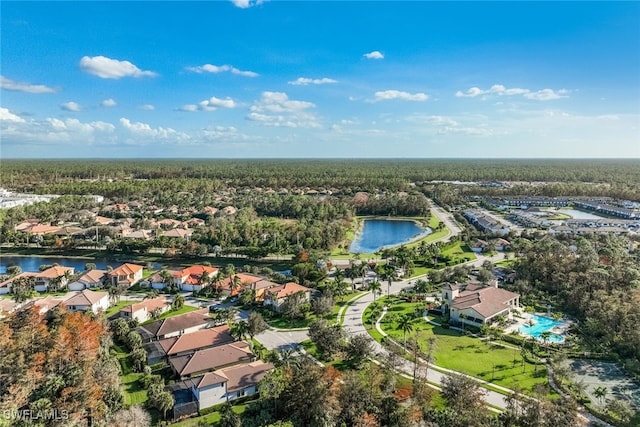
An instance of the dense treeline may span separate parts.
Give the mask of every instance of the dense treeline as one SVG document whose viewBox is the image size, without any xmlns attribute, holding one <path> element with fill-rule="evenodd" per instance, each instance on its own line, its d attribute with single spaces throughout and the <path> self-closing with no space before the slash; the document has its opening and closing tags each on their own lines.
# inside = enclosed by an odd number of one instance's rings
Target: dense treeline
<svg viewBox="0 0 640 427">
<path fill-rule="evenodd" d="M 61 184 L 82 180 L 119 180 L 128 179 L 163 180 L 188 179 L 207 180 L 211 186 L 252 187 L 316 187 L 348 189 L 371 192 L 375 189 L 406 190 L 409 182 L 420 182 L 436 180 L 487 181 L 492 180 L 591 183 L 606 183 L 620 185 L 640 184 L 640 161 L 636 159 L 582 160 L 536 159 L 417 159 L 413 160 L 397 159 L 363 160 L 342 159 L 338 160 L 4 160 L 0 177 L 3 185 L 26 191 L 57 193 L 67 193 L 67 187 Z M 102 195 L 103 186 L 86 184 L 78 189 Z"/>
<path fill-rule="evenodd" d="M 532 243 L 522 239 L 516 241 L 515 248 L 520 257 L 515 266 L 518 277 L 513 287 L 521 294 L 523 303 L 545 301 L 557 309 L 568 312 L 578 319 L 580 330 L 592 349 L 616 354 L 631 372 L 640 373 L 640 330 L 637 326 L 640 322 L 640 254 L 638 250 L 628 250 L 634 244 L 625 238 L 612 235 L 591 236 L 559 240 L 548 237 Z"/>
<path fill-rule="evenodd" d="M 112 341 L 104 323 L 83 313 L 69 313 L 55 309 L 45 319 L 36 308 L 21 311 L 0 322 L 0 413 L 14 425 L 35 425 L 32 420 L 36 418 L 38 425 L 57 426 L 80 425 L 109 425 L 108 421 L 122 406 L 123 400 L 120 389 L 119 367 L 114 357 L 108 352 Z"/>
</svg>

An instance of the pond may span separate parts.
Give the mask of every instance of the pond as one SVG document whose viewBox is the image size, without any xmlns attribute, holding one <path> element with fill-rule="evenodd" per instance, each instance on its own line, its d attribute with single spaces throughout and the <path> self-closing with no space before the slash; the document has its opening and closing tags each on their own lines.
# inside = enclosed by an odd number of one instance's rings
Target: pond
<svg viewBox="0 0 640 427">
<path fill-rule="evenodd" d="M 76 272 L 80 272 L 84 270 L 85 264 L 90 263 L 96 264 L 96 268 L 104 270 L 109 266 L 115 268 L 125 262 L 112 259 L 102 258 L 92 258 L 54 257 L 24 256 L 3 256 L 0 257 L 0 274 L 5 274 L 7 266 L 17 265 L 24 271 L 39 271 L 40 265 L 50 265 L 56 263 L 60 265 L 74 268 Z M 154 268 L 161 268 L 161 264 L 154 262 Z"/>
<path fill-rule="evenodd" d="M 369 220 L 365 220 L 363 228 L 356 236 L 350 247 L 350 253 L 374 253 L 381 249 L 407 243 L 431 234 L 432 230 L 428 228 L 424 229 L 415 222 L 410 220 L 398 220 L 373 219 Z"/>
</svg>

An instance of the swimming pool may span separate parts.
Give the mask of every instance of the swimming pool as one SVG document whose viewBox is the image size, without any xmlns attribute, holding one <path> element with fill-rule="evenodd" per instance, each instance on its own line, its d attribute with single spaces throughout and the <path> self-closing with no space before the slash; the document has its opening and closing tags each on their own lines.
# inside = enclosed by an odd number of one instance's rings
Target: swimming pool
<svg viewBox="0 0 640 427">
<path fill-rule="evenodd" d="M 543 341 L 541 334 L 563 324 L 563 321 L 558 321 L 548 317 L 537 315 L 532 315 L 533 325 L 524 325 L 519 328 L 520 333 L 528 336 L 532 336 L 541 341 Z M 560 343 L 564 341 L 564 337 L 561 335 L 553 333 L 547 338 L 547 342 L 556 343 Z"/>
</svg>

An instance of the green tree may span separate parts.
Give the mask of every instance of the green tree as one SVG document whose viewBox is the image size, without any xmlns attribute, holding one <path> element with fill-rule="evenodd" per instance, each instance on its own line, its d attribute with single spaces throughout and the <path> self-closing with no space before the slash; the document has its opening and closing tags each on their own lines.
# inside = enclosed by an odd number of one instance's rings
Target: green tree
<svg viewBox="0 0 640 427">
<path fill-rule="evenodd" d="M 249 335 L 252 340 L 257 335 L 265 331 L 268 326 L 263 317 L 259 312 L 255 311 L 250 311 L 247 321 L 247 331 Z"/>
<path fill-rule="evenodd" d="M 374 304 L 376 300 L 376 296 L 381 294 L 382 291 L 381 284 L 378 280 L 375 280 L 369 284 L 369 289 L 372 293 L 374 297 Z"/>
<path fill-rule="evenodd" d="M 184 296 L 180 295 L 177 295 L 174 300 L 172 304 L 172 310 L 177 311 L 179 310 L 184 306 L 185 300 Z"/>
<path fill-rule="evenodd" d="M 371 342 L 371 339 L 368 335 L 360 334 L 350 338 L 346 347 L 346 352 L 348 360 L 356 367 L 360 367 L 362 365 L 363 361 L 371 355 L 373 351 L 373 346 Z"/>
<path fill-rule="evenodd" d="M 415 324 L 415 320 L 411 314 L 404 314 L 398 319 L 397 324 L 397 328 L 403 332 L 403 340 L 405 349 L 406 351 L 406 334 L 413 331 Z"/>
</svg>

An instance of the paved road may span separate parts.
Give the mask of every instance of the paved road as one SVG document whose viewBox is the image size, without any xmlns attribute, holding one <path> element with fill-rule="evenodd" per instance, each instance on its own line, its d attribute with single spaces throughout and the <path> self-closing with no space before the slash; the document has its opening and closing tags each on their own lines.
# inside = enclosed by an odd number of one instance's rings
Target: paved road
<svg viewBox="0 0 640 427">
<path fill-rule="evenodd" d="M 306 330 L 296 331 L 280 331 L 268 330 L 254 337 L 268 349 L 271 350 L 277 349 L 278 350 L 290 349 L 295 350 L 300 342 L 307 340 L 309 337 Z"/>
<path fill-rule="evenodd" d="M 446 238 L 438 240 L 448 240 L 452 236 L 460 234 L 462 230 L 451 214 L 446 211 L 441 207 L 436 204 L 432 199 L 427 199 L 432 206 L 431 212 L 449 229 L 450 233 Z"/>
</svg>

